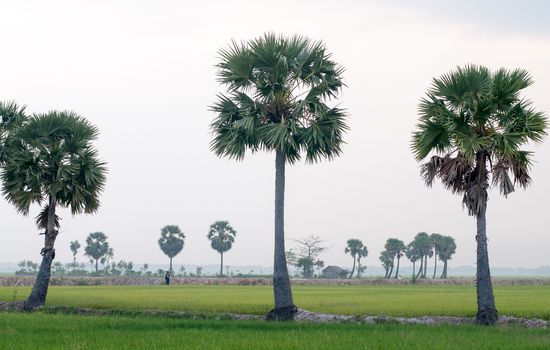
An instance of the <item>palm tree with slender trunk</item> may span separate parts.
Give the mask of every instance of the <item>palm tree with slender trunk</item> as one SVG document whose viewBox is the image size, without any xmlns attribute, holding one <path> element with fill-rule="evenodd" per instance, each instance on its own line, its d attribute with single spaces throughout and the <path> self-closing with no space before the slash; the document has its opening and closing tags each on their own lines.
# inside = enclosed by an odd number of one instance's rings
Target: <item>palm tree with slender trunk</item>
<svg viewBox="0 0 550 350">
<path fill-rule="evenodd" d="M 367 267 L 363 268 L 361 264 L 361 259 L 368 256 L 368 248 L 364 245 L 363 245 L 357 254 L 357 278 L 360 278 L 360 273 Z"/>
<path fill-rule="evenodd" d="M 391 275 L 390 269 L 393 269 L 394 254 L 391 252 L 387 252 L 389 251 L 385 250 L 383 251 L 382 251 L 379 257 L 380 262 L 381 262 L 383 267 L 385 270 L 385 274 L 384 278 L 389 278 Z"/>
<path fill-rule="evenodd" d="M 169 272 L 173 274 L 173 258 L 181 252 L 184 247 L 185 234 L 182 231 L 177 225 L 167 225 L 161 228 L 161 236 L 158 241 L 159 246 L 165 255 L 169 256 Z"/>
<path fill-rule="evenodd" d="M 73 257 L 73 266 L 77 267 L 77 263 L 76 256 L 77 255 L 79 248 L 80 250 L 81 245 L 78 240 L 76 240 L 70 242 L 70 247 Z"/>
<path fill-rule="evenodd" d="M 325 158 L 331 160 L 342 153 L 343 135 L 347 128 L 345 111 L 335 106 L 330 106 L 329 102 L 337 97 L 344 84 L 342 80 L 343 68 L 334 62 L 323 44 L 301 36 L 286 37 L 268 33 L 261 37 L 242 43 L 233 42 L 228 48 L 219 51 L 220 61 L 217 65 L 218 71 L 218 81 L 227 87 L 227 93 L 219 95 L 212 109 L 217 115 L 211 125 L 213 136 L 211 148 L 219 156 L 242 160 L 247 149 L 253 152 L 263 150 L 275 152 L 275 228 L 273 285 L 275 308 L 267 314 L 269 320 L 292 320 L 296 310 L 293 300 L 285 253 L 284 220 L 285 166 L 299 161 L 304 153 L 307 162 L 316 162 Z"/>
<path fill-rule="evenodd" d="M 211 243 L 211 247 L 215 250 L 220 254 L 220 276 L 223 276 L 223 254 L 231 249 L 233 244 L 235 241 L 236 232 L 234 228 L 230 225 L 228 221 L 215 221 L 210 227 L 209 232 L 207 236 Z"/>
<path fill-rule="evenodd" d="M 95 273 L 98 274 L 99 272 L 99 262 L 105 264 L 108 260 L 114 256 L 114 252 L 107 240 L 108 236 L 102 232 L 94 232 L 90 233 L 86 239 L 86 245 L 84 249 L 85 255 L 90 257 L 95 267 Z"/>
<path fill-rule="evenodd" d="M 438 253 L 441 248 L 442 242 L 444 236 L 441 235 L 437 233 L 434 233 L 430 235 L 430 239 L 432 243 L 433 250 L 434 264 L 434 269 L 432 279 L 435 279 L 437 268 Z"/>
<path fill-rule="evenodd" d="M 349 275 L 349 278 L 352 278 L 355 272 L 357 258 L 360 253 L 362 248 L 364 247 L 363 242 L 358 239 L 350 239 L 347 241 L 347 245 L 345 248 L 345 254 L 348 254 L 352 256 L 353 260 L 353 264 L 352 269 Z"/>
<path fill-rule="evenodd" d="M 400 259 L 406 247 L 403 241 L 393 238 L 386 240 L 385 249 L 388 253 L 392 255 L 392 262 L 390 271 L 387 278 L 391 278 L 393 271 L 393 267 L 395 263 L 395 259 L 397 259 L 397 263 L 395 277 L 397 280 L 399 271 Z"/>
<path fill-rule="evenodd" d="M 441 241 L 440 246 L 438 251 L 439 259 L 443 261 L 444 265 L 442 274 L 440 278 L 444 279 L 448 278 L 448 271 L 447 273 L 448 266 L 448 262 L 456 252 L 456 244 L 454 238 L 449 236 L 443 236 Z"/>
<path fill-rule="evenodd" d="M 431 186 L 435 178 L 439 178 L 447 189 L 462 196 L 463 205 L 468 209 L 468 214 L 477 219 L 477 266 L 476 279 L 478 309 L 476 319 L 478 324 L 496 324 L 498 315 L 495 305 L 489 265 L 486 225 L 488 190 L 491 185 L 498 187 L 505 197 L 514 191 L 516 185 L 526 188 L 531 182 L 530 171 L 532 152 L 523 150 L 522 146 L 529 142 L 541 142 L 546 134 L 547 121 L 544 114 L 535 110 L 530 101 L 519 94 L 534 82 L 527 71 L 520 69 L 510 70 L 502 69 L 492 72 L 483 66 L 469 65 L 457 69 L 434 80 L 432 86 L 419 106 L 419 122 L 413 135 L 412 148 L 416 159 L 420 161 L 435 153 L 420 169 L 427 186 Z"/>
<path fill-rule="evenodd" d="M 32 203 L 43 204 L 43 208 L 36 218 L 36 223 L 39 228 L 44 230 L 44 246 L 41 251 L 42 259 L 39 271 L 30 295 L 26 302 L 25 308 L 32 309 L 45 304 L 51 272 L 51 268 L 55 253 L 54 245 L 60 225 L 60 219 L 56 213 L 57 207 L 69 207 L 73 215 L 84 213 L 94 213 L 99 207 L 99 195 L 103 188 L 106 177 L 105 163 L 98 159 L 98 155 L 92 144 L 98 135 L 98 129 L 81 116 L 69 111 L 59 112 L 53 111 L 48 113 L 33 116 L 21 127 L 8 137 L 6 149 L 7 159 L 1 173 L 3 185 L 2 191 L 6 199 L 16 207 L 21 214 L 28 215 Z"/>
</svg>

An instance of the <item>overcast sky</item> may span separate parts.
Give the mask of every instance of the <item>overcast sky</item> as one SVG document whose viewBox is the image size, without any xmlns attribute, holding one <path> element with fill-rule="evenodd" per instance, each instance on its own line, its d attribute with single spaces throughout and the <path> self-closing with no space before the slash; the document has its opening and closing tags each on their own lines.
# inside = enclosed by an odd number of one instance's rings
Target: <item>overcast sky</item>
<svg viewBox="0 0 550 350">
<path fill-rule="evenodd" d="M 210 248 L 206 235 L 211 222 L 226 218 L 239 232 L 233 249 L 224 256 L 227 265 L 272 265 L 273 243 L 274 154 L 262 153 L 247 156 L 243 163 L 217 158 L 209 149 L 209 124 L 214 116 L 208 109 L 222 89 L 215 80 L 216 53 L 233 39 L 246 41 L 268 31 L 287 34 L 300 34 L 325 42 L 335 61 L 347 67 L 341 104 L 350 114 L 347 142 L 341 158 L 319 164 L 300 164 L 287 168 L 286 237 L 297 238 L 313 234 L 323 237 L 332 248 L 323 256 L 326 264 L 351 265 L 351 259 L 343 253 L 348 238 L 361 238 L 370 250 L 366 265 L 379 265 L 378 257 L 386 239 L 393 236 L 408 243 L 419 231 L 454 235 L 458 247 L 452 265 L 475 264 L 475 220 L 461 207 L 461 199 L 437 186 L 430 190 L 424 186 L 408 145 L 417 119 L 417 104 L 434 78 L 462 64 L 475 63 L 494 69 L 501 67 L 528 69 L 536 83 L 524 92 L 538 110 L 550 112 L 550 5 L 545 1 L 462 1 L 196 1 L 20 1 L 0 1 L 0 100 L 16 100 L 32 112 L 69 109 L 81 113 L 102 131 L 97 144 L 101 157 L 108 162 L 109 176 L 98 214 L 72 217 L 68 211 L 62 211 L 62 228 L 57 241 L 56 260 L 70 261 L 69 241 L 77 239 L 82 243 L 90 232 L 105 231 L 118 259 L 152 263 L 168 261 L 157 245 L 161 226 L 177 223 L 187 235 L 184 251 L 174 259 L 176 264 L 216 264 L 220 256 Z M 532 186 L 504 198 L 491 190 L 488 211 L 489 254 L 492 266 L 549 266 L 548 243 L 550 239 L 550 139 L 531 148 L 536 152 Z M 38 207 L 26 218 L 0 198 L 0 262 L 14 262 L 23 259 L 38 261 L 43 241 L 33 223 Z"/>
</svg>

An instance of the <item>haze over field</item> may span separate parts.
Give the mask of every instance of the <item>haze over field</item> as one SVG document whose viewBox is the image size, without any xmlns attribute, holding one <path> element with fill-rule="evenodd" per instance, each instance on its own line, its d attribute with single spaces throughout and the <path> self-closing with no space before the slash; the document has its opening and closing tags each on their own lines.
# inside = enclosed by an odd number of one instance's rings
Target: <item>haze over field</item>
<svg viewBox="0 0 550 350">
<path fill-rule="evenodd" d="M 121 2 L 20 1 L 0 4 L 0 30 L 3 48 L 0 57 L 0 100 L 12 99 L 28 106 L 29 113 L 71 108 L 98 126 L 101 132 L 98 147 L 110 170 L 100 210 L 97 215 L 72 218 L 68 211 L 62 211 L 62 228 L 56 244 L 58 261 L 72 261 L 68 241 L 78 239 L 82 244 L 89 232 L 104 231 L 108 236 L 116 258 L 150 263 L 168 261 L 157 245 L 161 226 L 178 223 L 187 236 L 183 252 L 175 258 L 175 264 L 217 264 L 219 257 L 206 238 L 209 225 L 217 219 L 228 219 L 238 232 L 234 247 L 226 256 L 227 265 L 272 265 L 273 244 L 274 154 L 257 153 L 240 162 L 217 158 L 209 149 L 209 124 L 215 115 L 207 109 L 223 89 L 214 81 L 218 50 L 227 46 L 231 39 L 248 40 L 268 31 L 289 34 L 299 33 L 325 42 L 335 61 L 346 67 L 346 84 L 341 104 L 350 113 L 350 129 L 342 158 L 315 165 L 301 163 L 287 168 L 286 233 L 290 239 L 312 234 L 321 235 L 333 247 L 322 256 L 327 264 L 351 265 L 351 259 L 343 253 L 347 238 L 362 238 L 371 253 L 364 261 L 367 266 L 379 265 L 378 256 L 387 238 L 394 237 L 409 242 L 418 231 L 437 232 L 454 236 L 458 247 L 451 266 L 475 264 L 475 220 L 461 209 L 461 199 L 436 185 L 432 190 L 425 188 L 409 147 L 418 102 L 434 77 L 471 62 L 492 68 L 525 68 L 536 82 L 526 93 L 538 110 L 550 112 L 550 64 L 550 4 L 540 1 L 488 1 L 479 6 L 474 0 L 443 6 L 436 1 L 405 2 L 359 1 L 292 1 L 294 10 L 288 11 L 289 0 L 263 4 L 264 17 L 256 15 L 255 1 L 205 1 L 189 4 L 175 1 Z M 527 191 L 519 190 L 505 199 L 493 189 L 487 216 L 491 266 L 533 267 L 550 264 L 547 252 L 550 200 L 550 140 L 534 147 L 536 161 L 532 172 L 533 184 Z M 1 236 L 0 261 L 37 260 L 43 243 L 31 217 L 22 217 L 2 199 L 0 203 Z"/>
</svg>

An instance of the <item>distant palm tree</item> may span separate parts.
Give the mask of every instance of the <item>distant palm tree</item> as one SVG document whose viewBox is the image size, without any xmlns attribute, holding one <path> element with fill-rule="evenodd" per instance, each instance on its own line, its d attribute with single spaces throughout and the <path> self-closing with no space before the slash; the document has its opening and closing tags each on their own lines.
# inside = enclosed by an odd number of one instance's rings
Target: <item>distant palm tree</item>
<svg viewBox="0 0 550 350">
<path fill-rule="evenodd" d="M 164 253 L 170 258 L 169 269 L 170 273 L 174 272 L 172 262 L 174 257 L 180 253 L 184 247 L 184 243 L 185 235 L 177 225 L 165 225 L 161 230 L 161 236 L 158 241 L 159 246 Z"/>
<path fill-rule="evenodd" d="M 323 44 L 300 36 L 284 37 L 269 33 L 248 42 L 239 43 L 233 42 L 230 47 L 219 52 L 221 58 L 218 64 L 218 81 L 227 86 L 228 94 L 221 94 L 212 109 L 218 115 L 212 123 L 213 139 L 210 146 L 217 155 L 242 160 L 247 149 L 253 152 L 263 150 L 275 152 L 275 231 L 273 284 L 275 307 L 266 318 L 273 320 L 292 320 L 297 309 L 294 305 L 285 255 L 284 216 L 285 166 L 299 161 L 304 153 L 307 161 L 316 162 L 326 158 L 331 159 L 340 155 L 343 135 L 347 129 L 345 112 L 339 108 L 328 106 L 329 100 L 334 99 L 344 85 L 342 79 L 343 68 L 334 62 Z"/>
<path fill-rule="evenodd" d="M 220 276 L 223 276 L 223 254 L 231 249 L 233 244 L 235 240 L 236 233 L 237 233 L 229 223 L 228 221 L 215 221 L 210 227 L 209 232 L 207 236 L 211 243 L 211 247 L 219 253 L 220 253 Z"/>
<path fill-rule="evenodd" d="M 108 260 L 114 256 L 114 251 L 110 246 L 107 240 L 108 238 L 106 234 L 102 232 L 94 232 L 89 234 L 86 240 L 86 245 L 84 249 L 85 255 L 90 257 L 95 264 L 95 269 L 96 275 L 99 271 L 98 263 L 101 259 L 101 264 L 105 264 Z"/>
<path fill-rule="evenodd" d="M 491 183 L 499 188 L 504 197 L 513 192 L 516 184 L 525 188 L 532 182 L 529 173 L 532 153 L 521 149 L 528 141 L 541 142 L 546 133 L 547 121 L 543 114 L 533 108 L 530 101 L 520 96 L 521 91 L 534 83 L 527 71 L 520 69 L 512 70 L 502 69 L 492 72 L 483 66 L 467 65 L 435 79 L 425 98 L 420 102 L 417 130 L 413 133 L 412 149 L 417 160 L 421 161 L 435 152 L 428 162 L 423 165 L 421 173 L 427 185 L 431 186 L 435 178 L 439 178 L 447 189 L 463 196 L 463 204 L 468 210 L 468 214 L 477 217 L 477 300 L 478 310 L 476 320 L 478 324 L 493 324 L 497 322 L 498 314 L 495 305 L 491 280 L 487 246 L 486 215 L 488 192 Z"/>
<path fill-rule="evenodd" d="M 437 233 L 434 233 L 430 235 L 430 239 L 432 243 L 433 250 L 434 264 L 434 268 L 433 275 L 432 279 L 435 279 L 437 267 L 438 253 L 441 248 L 441 246 L 443 243 L 443 236 Z"/>
<path fill-rule="evenodd" d="M 395 258 L 397 258 L 397 264 L 395 276 L 396 280 L 398 277 L 400 263 L 400 259 L 402 255 L 406 248 L 404 242 L 398 239 L 391 238 L 386 241 L 385 249 L 392 257 L 392 261 L 391 268 L 387 277 L 387 278 L 391 278 L 393 271 L 393 267 L 395 262 Z"/>
<path fill-rule="evenodd" d="M 361 259 L 368 256 L 368 249 L 367 247 L 363 245 L 363 247 L 358 251 L 357 258 L 357 278 L 360 278 L 360 273 L 364 270 L 362 267 L 361 263 Z"/>
<path fill-rule="evenodd" d="M 441 277 L 442 279 L 446 279 L 448 277 L 447 273 L 448 261 L 456 251 L 456 244 L 454 238 L 447 236 L 443 236 L 438 250 L 439 259 L 441 259 L 444 263 L 443 271 Z"/>
<path fill-rule="evenodd" d="M 426 278 L 427 261 L 428 257 L 431 257 L 433 253 L 432 247 L 432 243 L 428 234 L 424 232 L 420 232 L 415 236 L 414 240 L 410 244 L 411 248 L 415 255 L 416 258 L 417 256 L 420 260 L 420 265 L 419 269 L 415 278 Z"/>
<path fill-rule="evenodd" d="M 347 242 L 347 247 L 346 245 L 345 252 L 346 254 L 350 254 L 353 258 L 353 265 L 352 270 L 348 278 L 352 278 L 354 274 L 356 265 L 356 261 L 359 259 L 362 254 L 365 254 L 362 256 L 366 256 L 368 255 L 368 251 L 361 240 L 357 239 L 349 239 Z M 358 276 L 359 276 L 359 272 L 358 271 Z"/>
<path fill-rule="evenodd" d="M 76 256 L 81 246 L 78 240 L 76 240 L 70 242 L 70 247 L 73 257 L 73 265 L 76 266 Z"/>
<path fill-rule="evenodd" d="M 407 245 L 405 252 L 406 257 L 412 262 L 413 266 L 412 276 L 413 280 L 416 279 L 416 269 L 415 271 L 416 266 L 416 262 L 422 257 L 420 252 L 417 246 L 413 241 Z"/>
<path fill-rule="evenodd" d="M 60 224 L 56 211 L 56 207 L 70 207 L 72 214 L 93 213 L 99 208 L 99 195 L 103 188 L 106 176 L 105 162 L 100 161 L 92 143 L 98 136 L 98 130 L 84 118 L 72 112 L 54 112 L 33 116 L 21 127 L 8 137 L 6 152 L 8 156 L 1 174 L 4 195 L 22 214 L 28 215 L 31 204 L 47 202 L 36 219 L 37 226 L 44 230 L 44 247 L 41 251 L 42 259 L 38 275 L 26 304 L 28 310 L 44 304 L 49 284 L 52 262 L 55 256 L 54 245 Z"/>
<path fill-rule="evenodd" d="M 383 267 L 385 270 L 385 277 L 383 278 L 388 278 L 391 276 L 390 271 L 393 267 L 394 254 L 385 250 L 383 251 L 382 251 L 379 257 L 380 262 L 381 262 Z"/>
</svg>

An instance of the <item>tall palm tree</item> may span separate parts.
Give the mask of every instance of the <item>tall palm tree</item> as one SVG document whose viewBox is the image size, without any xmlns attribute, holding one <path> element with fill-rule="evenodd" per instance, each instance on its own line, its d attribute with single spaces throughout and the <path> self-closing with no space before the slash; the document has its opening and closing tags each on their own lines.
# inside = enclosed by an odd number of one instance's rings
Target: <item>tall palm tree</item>
<svg viewBox="0 0 550 350">
<path fill-rule="evenodd" d="M 185 234 L 181 230 L 178 225 L 167 225 L 161 228 L 161 236 L 158 241 L 159 246 L 164 254 L 168 256 L 170 260 L 169 265 L 169 269 L 170 273 L 173 273 L 173 258 L 181 252 L 184 247 Z"/>
<path fill-rule="evenodd" d="M 231 249 L 233 244 L 235 241 L 236 232 L 234 228 L 230 225 L 228 221 L 215 221 L 210 227 L 207 237 L 211 242 L 211 247 L 219 253 L 220 253 L 220 276 L 223 276 L 223 254 Z"/>
<path fill-rule="evenodd" d="M 39 272 L 25 307 L 31 309 L 44 304 L 49 284 L 52 262 L 55 257 L 54 245 L 60 224 L 56 211 L 57 207 L 69 207 L 73 215 L 84 213 L 94 213 L 99 207 L 99 195 L 103 188 L 106 177 L 105 163 L 98 159 L 98 155 L 92 144 L 98 135 L 98 129 L 81 116 L 69 111 L 59 112 L 54 111 L 31 117 L 25 124 L 10 135 L 7 144 L 7 152 L 8 156 L 1 174 L 3 185 L 2 191 L 5 198 L 17 208 L 22 214 L 27 215 L 32 203 L 44 204 L 42 210 L 36 218 L 37 227 L 44 230 L 44 246 L 41 251 L 42 259 Z"/>
<path fill-rule="evenodd" d="M 300 36 L 285 37 L 269 33 L 261 37 L 242 43 L 233 42 L 227 49 L 219 50 L 220 60 L 217 66 L 218 81 L 227 87 L 227 94 L 220 94 L 212 109 L 217 115 L 211 125 L 213 136 L 211 148 L 219 156 L 242 160 L 247 149 L 253 152 L 263 150 L 275 152 L 275 230 L 273 287 L 275 307 L 268 315 L 269 320 L 292 320 L 297 309 L 294 305 L 285 255 L 284 216 L 285 166 L 299 161 L 304 153 L 307 161 L 316 162 L 324 158 L 331 159 L 340 155 L 343 135 L 347 129 L 345 112 L 339 108 L 327 104 L 338 95 L 344 85 L 342 79 L 343 68 L 334 62 L 322 43 Z"/>
<path fill-rule="evenodd" d="M 379 257 L 380 262 L 381 262 L 383 267 L 385 270 L 385 277 L 383 278 L 388 278 L 391 276 L 390 272 L 390 268 L 393 268 L 394 254 L 385 250 L 383 251 L 382 251 Z"/>
<path fill-rule="evenodd" d="M 0 101 L 0 167 L 4 164 L 7 158 L 6 151 L 6 141 L 8 140 L 10 133 L 13 133 L 17 127 L 21 126 L 26 120 L 28 118 L 25 112 L 25 106 L 20 106 L 16 103 L 12 101 Z"/>
<path fill-rule="evenodd" d="M 94 232 L 90 233 L 86 239 L 86 245 L 84 251 L 86 256 L 89 256 L 95 264 L 95 273 L 98 274 L 99 272 L 99 265 L 100 260 L 103 265 L 114 256 L 114 251 L 107 240 L 108 236 L 102 232 Z"/>
<path fill-rule="evenodd" d="M 445 187 L 455 193 L 462 195 L 468 214 L 477 218 L 477 300 L 478 310 L 476 319 L 478 324 L 495 324 L 498 318 L 493 295 L 487 247 L 486 218 L 488 191 L 491 184 L 499 187 L 501 194 L 506 196 L 515 190 L 515 185 L 525 188 L 532 182 L 529 174 L 532 153 L 521 149 L 527 142 L 542 142 L 547 124 L 544 114 L 535 110 L 530 101 L 520 96 L 521 91 L 534 82 L 527 71 L 520 69 L 512 70 L 502 69 L 492 72 L 483 66 L 468 65 L 435 79 L 425 98 L 421 101 L 419 109 L 419 122 L 413 135 L 412 148 L 416 159 L 420 161 L 435 153 L 422 167 L 421 173 L 427 185 L 431 186 L 436 177 L 440 179 Z"/>
<path fill-rule="evenodd" d="M 76 240 L 70 242 L 70 249 L 72 253 L 73 257 L 73 266 L 77 267 L 75 266 L 77 266 L 76 254 L 77 256 L 78 251 L 81 247 L 81 245 L 78 240 Z"/>
</svg>

